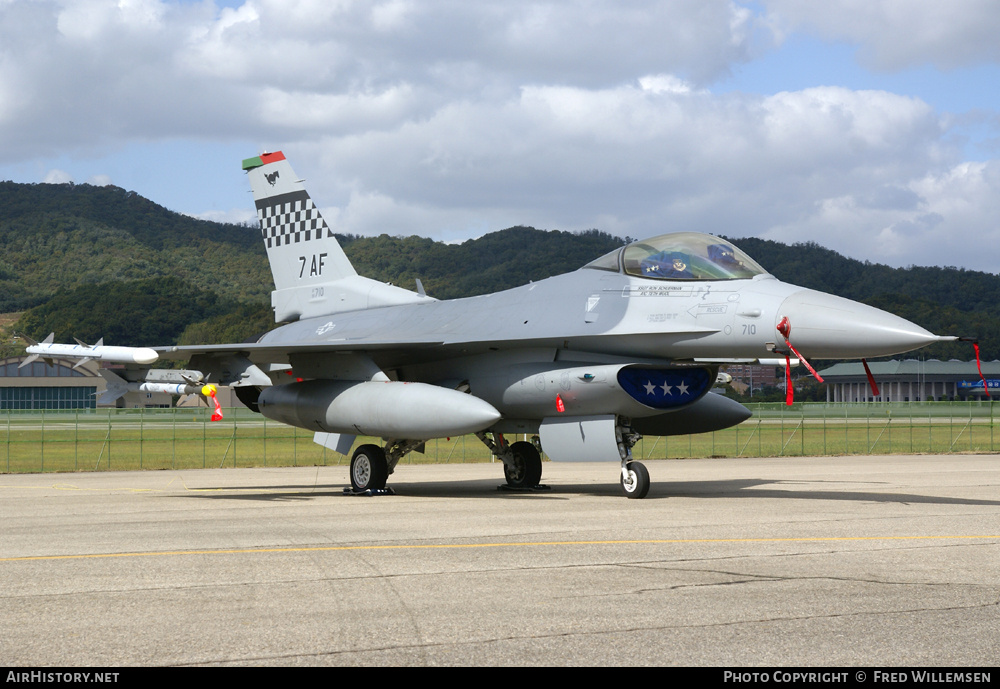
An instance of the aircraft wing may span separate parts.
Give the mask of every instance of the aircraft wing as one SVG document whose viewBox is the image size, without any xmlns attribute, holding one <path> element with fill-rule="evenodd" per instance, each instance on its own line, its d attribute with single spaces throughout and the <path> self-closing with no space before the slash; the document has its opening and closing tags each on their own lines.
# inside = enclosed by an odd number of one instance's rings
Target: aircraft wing
<svg viewBox="0 0 1000 689">
<path fill-rule="evenodd" d="M 343 340 L 319 343 L 287 344 L 288 345 L 252 343 L 155 347 L 160 359 L 173 360 L 186 360 L 199 355 L 216 355 L 243 354 L 262 361 L 281 361 L 286 359 L 289 354 L 305 353 L 344 352 L 368 352 L 391 351 L 403 348 L 424 349 L 443 345 L 443 342 L 381 342 L 377 343 Z"/>
</svg>

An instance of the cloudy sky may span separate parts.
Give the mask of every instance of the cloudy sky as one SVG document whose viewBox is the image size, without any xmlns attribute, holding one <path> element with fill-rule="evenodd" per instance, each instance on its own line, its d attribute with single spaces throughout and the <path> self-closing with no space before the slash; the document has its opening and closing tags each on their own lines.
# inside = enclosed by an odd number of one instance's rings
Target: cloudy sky
<svg viewBox="0 0 1000 689">
<path fill-rule="evenodd" d="M 0 0 L 0 180 L 116 184 L 182 213 L 240 222 L 255 216 L 240 161 L 263 151 L 283 150 L 336 230 L 364 234 L 415 234 L 455 242 L 517 224 L 574 231 L 596 228 L 637 238 L 683 229 L 792 242 L 814 241 L 850 256 L 893 265 L 951 265 L 1000 272 L 1000 7 L 996 0 L 758 0 L 712 0 L 533 2 L 513 0 L 235 0 Z"/>
</svg>

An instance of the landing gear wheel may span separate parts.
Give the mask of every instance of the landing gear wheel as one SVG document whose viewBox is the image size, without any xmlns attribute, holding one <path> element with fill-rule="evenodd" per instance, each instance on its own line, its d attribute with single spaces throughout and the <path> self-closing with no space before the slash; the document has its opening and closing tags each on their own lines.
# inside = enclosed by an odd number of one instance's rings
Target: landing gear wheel
<svg viewBox="0 0 1000 689">
<path fill-rule="evenodd" d="M 644 465 L 639 462 L 631 462 L 626 465 L 626 470 L 621 477 L 621 486 L 627 498 L 634 499 L 639 499 L 643 498 L 647 495 L 650 485 L 650 480 L 648 472 Z"/>
<path fill-rule="evenodd" d="M 351 461 L 350 472 L 352 486 L 357 493 L 369 490 L 380 490 L 385 488 L 388 476 L 388 464 L 384 450 L 376 444 L 366 444 L 359 447 L 354 453 Z"/>
<path fill-rule="evenodd" d="M 513 466 L 504 465 L 504 472 L 507 483 L 510 487 L 524 488 L 537 486 L 541 480 L 542 466 L 540 454 L 532 443 L 524 441 L 512 443 L 510 450 L 513 456 Z"/>
</svg>

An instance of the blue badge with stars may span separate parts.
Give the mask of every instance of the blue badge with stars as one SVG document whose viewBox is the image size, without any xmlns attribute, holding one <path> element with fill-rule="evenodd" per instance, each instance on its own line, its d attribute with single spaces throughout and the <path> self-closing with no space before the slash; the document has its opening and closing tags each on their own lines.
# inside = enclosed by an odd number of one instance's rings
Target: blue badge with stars
<svg viewBox="0 0 1000 689">
<path fill-rule="evenodd" d="M 687 405 L 701 397 L 709 388 L 715 379 L 707 368 L 650 369 L 640 368 L 621 368 L 618 373 L 617 378 L 620 385 L 632 398 L 649 407 L 660 409 L 669 409 Z"/>
</svg>

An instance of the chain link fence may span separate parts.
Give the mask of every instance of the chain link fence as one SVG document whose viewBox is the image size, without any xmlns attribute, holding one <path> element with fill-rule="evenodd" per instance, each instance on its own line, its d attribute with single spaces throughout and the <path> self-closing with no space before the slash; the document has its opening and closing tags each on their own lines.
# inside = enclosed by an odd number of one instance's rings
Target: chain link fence
<svg viewBox="0 0 1000 689">
<path fill-rule="evenodd" d="M 325 465 L 349 464 L 349 458 L 312 443 L 313 433 L 268 420 L 245 409 L 226 409 L 223 421 L 210 422 L 206 409 L 0 410 L 0 473 L 33 472 Z M 804 403 L 788 407 L 781 403 L 749 405 L 755 416 L 738 426 L 723 431 L 687 436 L 645 437 L 632 449 L 636 459 L 809 455 L 847 455 L 974 452 L 994 453 L 1000 443 L 993 404 L 988 401 L 844 404 Z M 427 441 L 424 453 L 409 453 L 401 463 L 454 463 L 491 461 L 491 454 L 474 435 Z M 356 444 L 379 440 L 360 437 Z"/>
</svg>

